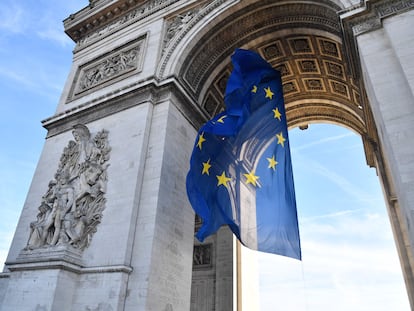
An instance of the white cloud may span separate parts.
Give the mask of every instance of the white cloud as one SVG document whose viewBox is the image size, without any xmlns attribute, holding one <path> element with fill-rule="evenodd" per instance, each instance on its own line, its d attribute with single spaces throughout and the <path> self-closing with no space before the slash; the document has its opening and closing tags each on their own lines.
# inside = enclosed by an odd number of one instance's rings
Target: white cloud
<svg viewBox="0 0 414 311">
<path fill-rule="evenodd" d="M 27 15 L 23 7 L 18 5 L 12 1 L 4 2 L 0 5 L 0 30 L 11 33 L 21 33 L 25 30 L 27 25 L 26 20 Z"/>
<path fill-rule="evenodd" d="M 386 213 L 374 215 L 362 212 L 333 213 L 322 220 L 329 223 L 319 223 L 320 219 L 309 219 L 301 225 L 303 260 L 302 262 L 280 256 L 258 253 L 261 276 L 261 311 L 279 310 L 299 310 L 313 311 L 348 310 L 358 311 L 373 310 L 380 311 L 391 310 L 410 310 L 400 268 L 396 249 L 389 237 L 390 231 Z"/>
<path fill-rule="evenodd" d="M 72 12 L 65 5 L 49 7 L 51 6 L 42 5 L 42 3 L 32 6 L 29 4 L 21 6 L 12 1 L 10 1 L 0 4 L 0 30 L 2 30 L 4 35 L 12 36 L 21 35 L 28 37 L 32 37 L 34 35 L 38 36 L 40 39 L 49 41 L 60 46 L 65 47 L 73 43 L 71 39 L 64 33 L 63 23 L 63 19 L 67 17 L 66 15 L 62 15 L 61 19 L 55 17 L 61 14 L 68 14 L 62 12 Z M 73 8 L 73 12 L 83 7 L 78 0 L 79 6 L 75 7 L 75 5 L 69 5 L 67 6 Z"/>
<path fill-rule="evenodd" d="M 35 82 L 33 78 L 34 77 L 28 77 L 17 72 L 6 68 L 0 68 L 0 76 L 1 76 L 6 79 L 10 82 L 17 83 L 22 86 L 26 88 L 30 88 L 33 89 L 37 87 L 38 86 Z"/>
<path fill-rule="evenodd" d="M 333 142 L 341 140 L 349 137 L 356 136 L 354 132 L 349 131 L 349 132 L 343 134 L 327 137 L 322 138 L 308 143 L 307 144 L 303 144 L 299 146 L 292 148 L 292 152 L 297 152 L 302 151 L 306 149 L 312 148 L 318 145 L 323 145 L 329 142 Z"/>
<path fill-rule="evenodd" d="M 55 15 L 55 11 L 50 9 L 42 13 L 42 15 L 36 22 L 38 26 L 37 27 L 36 35 L 43 40 L 47 40 L 54 44 L 56 44 L 64 48 L 73 45 L 73 41 L 64 33 L 63 21 L 57 19 Z M 66 16 L 62 16 L 62 20 L 67 17 Z"/>
<path fill-rule="evenodd" d="M 347 194 L 352 198 L 358 201 L 373 204 L 371 203 L 375 202 L 383 201 L 383 198 L 377 196 L 366 192 L 355 184 L 356 183 L 350 181 L 344 176 L 337 173 L 329 167 L 319 162 L 308 157 L 304 157 L 304 156 L 298 153 L 294 158 L 295 164 L 294 169 L 301 170 L 305 170 L 315 175 L 322 177 L 331 183 L 339 187 L 343 192 Z"/>
<path fill-rule="evenodd" d="M 52 41 L 64 47 L 73 44 L 73 41 L 65 34 L 64 33 L 62 29 L 54 27 L 49 27 L 37 32 L 37 35 L 42 39 Z"/>
<path fill-rule="evenodd" d="M 64 85 L 64 79 L 66 78 L 66 74 L 61 70 L 68 68 L 61 66 L 64 68 L 53 68 L 47 63 L 46 58 L 42 56 L 42 65 L 35 62 L 25 54 L 23 56 L 20 53 L 18 62 L 13 59 L 7 62 L 2 62 L 0 68 L 0 79 L 5 82 L 0 81 L 3 85 L 11 85 L 21 93 L 25 91 L 38 95 L 53 101 L 53 105 L 55 105 Z"/>
</svg>

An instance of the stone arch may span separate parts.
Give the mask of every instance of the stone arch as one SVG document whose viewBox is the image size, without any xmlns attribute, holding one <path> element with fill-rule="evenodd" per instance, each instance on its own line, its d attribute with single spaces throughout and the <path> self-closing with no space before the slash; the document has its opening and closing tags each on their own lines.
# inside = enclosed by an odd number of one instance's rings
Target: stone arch
<svg viewBox="0 0 414 311">
<path fill-rule="evenodd" d="M 404 271 L 406 279 L 413 278 L 406 247 L 408 239 L 405 229 L 396 212 L 393 186 L 390 180 L 389 173 L 379 141 L 377 130 L 364 88 L 360 66 L 355 44 L 350 38 L 349 30 L 342 24 L 339 16 L 345 7 L 349 7 L 349 1 L 310 0 L 306 1 L 275 1 L 267 0 L 257 1 L 225 2 L 217 0 L 179 13 L 180 17 L 179 25 L 171 38 L 164 42 L 164 48 L 157 74 L 161 80 L 170 77 L 175 77 L 198 106 L 199 117 L 208 119 L 223 109 L 223 96 L 227 79 L 231 71 L 230 56 L 236 48 L 245 48 L 255 50 L 282 73 L 282 78 L 288 123 L 289 127 L 299 127 L 306 128 L 309 123 L 333 123 L 347 128 L 359 134 L 362 138 L 367 164 L 376 168 L 382 182 L 397 245 L 400 245 L 400 256 L 404 265 L 408 267 Z M 170 25 L 167 18 L 167 34 Z"/>
<path fill-rule="evenodd" d="M 263 1 L 228 2 L 226 7 L 221 7 L 222 1 L 214 1 L 207 6 L 199 8 L 198 14 L 183 23 L 169 44 L 165 44 L 158 74 L 160 78 L 175 77 L 198 106 L 199 117 L 208 119 L 223 109 L 223 96 L 227 79 L 231 71 L 230 56 L 236 48 L 245 48 L 255 50 L 276 68 L 281 71 L 283 84 L 288 126 L 306 128 L 309 123 L 333 123 L 347 128 L 361 135 L 367 164 L 376 168 L 382 184 L 393 230 L 408 288 L 413 288 L 413 263 L 407 229 L 395 198 L 395 189 L 378 135 L 371 108 L 368 102 L 362 78 L 362 72 L 355 43 L 349 28 L 341 22 L 340 15 L 345 14 L 350 5 L 349 1 L 310 0 L 306 1 Z"/>
<path fill-rule="evenodd" d="M 340 15 L 350 6 L 349 1 L 310 0 L 306 1 L 229 1 L 225 2 L 218 0 L 205 5 L 201 5 L 167 18 L 166 34 L 168 34 L 174 19 L 179 18 L 178 23 L 171 30 L 171 37 L 165 37 L 163 49 L 157 76 L 161 80 L 173 77 L 181 84 L 197 107 L 198 117 L 208 119 L 223 109 L 223 96 L 227 79 L 231 71 L 230 56 L 236 48 L 244 48 L 256 51 L 281 72 L 285 99 L 288 126 L 306 128 L 309 123 L 331 123 L 345 127 L 359 134 L 362 138 L 367 164 L 376 168 L 382 184 L 393 230 L 408 288 L 412 288 L 412 260 L 409 253 L 409 238 L 404 223 L 402 223 L 395 197 L 395 191 L 385 159 L 370 106 L 366 95 L 356 46 L 349 29 L 341 23 Z"/>
<path fill-rule="evenodd" d="M 221 8 L 221 1 L 190 8 L 167 20 L 167 25 L 163 53 L 158 70 L 158 77 L 176 76 L 197 104 L 206 119 L 223 109 L 223 97 L 226 81 L 231 71 L 230 57 L 235 48 L 240 47 L 255 50 L 276 68 L 281 71 L 283 83 L 289 126 L 304 126 L 312 121 L 331 122 L 343 125 L 364 136 L 366 132 L 366 120 L 369 110 L 364 104 L 361 83 L 351 69 L 350 61 L 344 49 L 340 20 L 337 13 L 343 8 L 339 1 L 283 1 L 277 2 L 265 0 L 249 4 L 239 3 Z"/>
</svg>

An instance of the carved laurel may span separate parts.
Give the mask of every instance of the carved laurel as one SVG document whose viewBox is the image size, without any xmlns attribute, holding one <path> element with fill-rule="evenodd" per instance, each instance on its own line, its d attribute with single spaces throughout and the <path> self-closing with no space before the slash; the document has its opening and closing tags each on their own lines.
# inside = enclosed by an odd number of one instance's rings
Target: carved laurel
<svg viewBox="0 0 414 311">
<path fill-rule="evenodd" d="M 38 208 L 37 220 L 30 224 L 30 232 L 27 244 L 26 250 L 51 247 L 58 245 L 70 245 L 75 248 L 82 250 L 89 245 L 92 237 L 101 221 L 106 200 L 104 196 L 106 191 L 108 163 L 111 149 L 108 142 L 108 131 L 102 130 L 92 137 L 87 127 L 83 125 L 75 125 L 72 132 L 74 137 L 63 150 L 57 170 L 53 179 L 49 182 L 48 189 L 42 197 L 41 202 Z"/>
</svg>

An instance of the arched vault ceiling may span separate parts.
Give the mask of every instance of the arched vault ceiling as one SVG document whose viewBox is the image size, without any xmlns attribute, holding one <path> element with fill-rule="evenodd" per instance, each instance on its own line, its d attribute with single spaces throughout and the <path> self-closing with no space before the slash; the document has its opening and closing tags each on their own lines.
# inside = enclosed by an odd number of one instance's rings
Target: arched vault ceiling
<svg viewBox="0 0 414 311">
<path fill-rule="evenodd" d="M 313 122 L 330 122 L 344 125 L 362 134 L 365 127 L 359 81 L 355 81 L 348 70 L 341 39 L 341 30 L 337 13 L 340 8 L 335 5 L 328 5 L 328 1 L 278 1 L 256 1 L 252 5 L 243 8 L 210 28 L 191 49 L 183 54 L 181 64 L 183 64 L 178 75 L 182 82 L 194 95 L 207 115 L 212 116 L 223 109 L 223 95 L 227 79 L 231 71 L 229 57 L 236 48 L 241 47 L 256 50 L 275 68 L 281 72 L 289 126 L 298 126 Z"/>
</svg>

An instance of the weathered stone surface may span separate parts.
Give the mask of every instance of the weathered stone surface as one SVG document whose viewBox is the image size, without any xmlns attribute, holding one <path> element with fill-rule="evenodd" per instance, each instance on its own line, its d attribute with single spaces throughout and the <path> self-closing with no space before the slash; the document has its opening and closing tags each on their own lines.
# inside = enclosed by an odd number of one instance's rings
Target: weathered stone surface
<svg viewBox="0 0 414 311">
<path fill-rule="evenodd" d="M 65 20 L 66 32 L 77 42 L 72 67 L 55 114 L 42 122 L 48 133 L 7 259 L 5 274 L 0 274 L 0 303 L 2 311 L 20 310 L 99 311 L 122 310 L 231 310 L 233 306 L 233 236 L 224 229 L 201 245 L 193 240 L 194 214 L 186 198 L 185 178 L 197 128 L 201 122 L 222 109 L 222 97 L 230 70 L 229 57 L 236 46 L 255 49 L 282 71 L 289 123 L 304 127 L 311 122 L 331 122 L 351 128 L 363 136 L 370 165 L 376 165 L 384 188 L 409 290 L 413 294 L 414 190 L 414 151 L 410 140 L 414 122 L 414 66 L 412 61 L 414 20 L 413 1 L 290 1 L 264 1 L 91 0 L 89 7 Z M 72 127 L 78 123 L 86 135 L 83 140 L 72 136 Z"/>
</svg>

